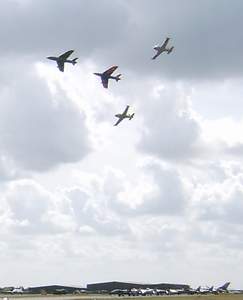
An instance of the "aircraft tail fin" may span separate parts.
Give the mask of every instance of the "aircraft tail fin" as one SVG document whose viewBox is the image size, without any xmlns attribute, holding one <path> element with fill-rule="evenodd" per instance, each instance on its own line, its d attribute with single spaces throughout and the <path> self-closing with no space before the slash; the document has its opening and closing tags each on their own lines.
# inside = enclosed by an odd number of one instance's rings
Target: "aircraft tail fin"
<svg viewBox="0 0 243 300">
<path fill-rule="evenodd" d="M 72 60 L 72 64 L 75 65 L 77 63 L 77 59 L 79 58 L 75 58 Z"/>
<path fill-rule="evenodd" d="M 134 117 L 135 113 L 134 113 L 130 115 L 129 120 L 130 120 Z"/>
<path fill-rule="evenodd" d="M 116 81 L 118 81 L 122 79 L 120 78 L 122 74 L 118 74 L 116 77 Z"/>
<path fill-rule="evenodd" d="M 169 50 L 168 48 L 167 54 L 170 54 L 174 48 L 173 45 Z"/>
<path fill-rule="evenodd" d="M 230 284 L 230 282 L 226 282 L 225 284 L 218 288 L 218 290 L 227 290 L 227 289 Z"/>
</svg>

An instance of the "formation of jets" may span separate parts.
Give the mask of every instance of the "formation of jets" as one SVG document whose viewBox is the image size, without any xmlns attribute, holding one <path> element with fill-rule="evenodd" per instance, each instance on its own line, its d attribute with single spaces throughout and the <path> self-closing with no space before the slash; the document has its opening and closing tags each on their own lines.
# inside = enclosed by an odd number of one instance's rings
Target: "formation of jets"
<svg viewBox="0 0 243 300">
<path fill-rule="evenodd" d="M 72 59 L 68 59 L 74 51 L 75 50 L 70 50 L 56 57 L 54 56 L 50 56 L 46 58 L 51 60 L 56 61 L 58 69 L 62 72 L 64 72 L 64 67 L 65 63 L 70 63 L 74 65 L 77 63 L 77 58 Z M 95 75 L 100 77 L 103 87 L 107 89 L 108 87 L 109 79 L 112 79 L 118 82 L 121 78 L 121 74 L 119 74 L 115 76 L 112 75 L 114 71 L 119 67 L 115 65 L 113 66 L 112 66 L 102 73 L 96 73 L 98 72 L 92 73 Z M 167 52 L 167 54 L 171 53 L 174 48 L 173 46 L 169 48 L 167 48 L 168 43 L 170 39 L 170 38 L 167 37 L 161 46 L 155 46 L 153 49 L 157 51 L 156 56 L 155 54 L 152 58 L 153 60 L 157 58 L 163 52 Z M 127 114 L 129 107 L 130 106 L 127 106 L 124 111 L 123 113 L 114 115 L 118 118 L 118 121 L 113 125 L 116 126 L 127 117 L 130 121 L 134 116 L 136 114 Z"/>
<path fill-rule="evenodd" d="M 156 289 L 148 288 L 143 288 L 145 289 L 139 288 L 140 289 L 133 288 L 129 290 L 127 289 L 116 289 L 110 292 L 110 294 L 116 294 L 119 296 L 126 296 L 124 295 L 133 296 L 137 296 L 142 295 L 140 296 L 157 295 L 192 295 L 217 294 L 228 293 L 232 292 L 228 290 L 230 283 L 231 282 L 226 282 L 225 284 L 215 289 L 213 288 L 215 287 L 207 288 L 201 288 L 201 286 L 200 286 L 196 289 L 188 288 L 190 289 L 160 289 L 154 288 Z"/>
<path fill-rule="evenodd" d="M 203 288 L 202 289 L 200 285 L 197 289 L 188 288 L 190 289 L 166 289 L 168 290 L 145 288 L 147 289 L 139 289 L 133 288 L 129 290 L 125 289 L 118 289 L 114 290 L 109 294 L 117 294 L 120 296 L 128 295 L 133 296 L 143 295 L 141 296 L 150 295 L 178 295 L 183 294 L 192 295 L 196 294 L 200 295 L 207 294 L 212 294 L 227 293 L 230 282 L 226 282 L 225 284 L 215 289 L 212 285 L 212 287 Z M 104 88 L 108 88 L 109 79 L 114 79 L 117 83 L 121 78 L 121 74 L 114 76 L 112 75 L 119 66 L 115 65 L 109 68 L 101 73 L 94 72 L 93 74 L 101 78 L 101 82 Z M 51 60 L 56 61 L 58 69 L 62 72 L 64 72 L 64 67 L 65 63 L 70 63 L 74 65 L 77 63 L 77 58 L 72 59 L 68 59 L 70 55 L 74 52 L 74 50 L 70 50 L 56 57 L 52 56 L 46 58 Z M 168 44 L 171 38 L 167 37 L 161 45 L 161 46 L 157 45 L 152 48 L 157 52 L 152 58 L 153 61 L 164 52 L 167 52 L 167 54 L 170 54 L 174 48 L 174 46 L 168 47 Z M 118 119 L 114 126 L 116 126 L 125 119 L 127 118 L 130 120 L 134 117 L 135 113 L 128 114 L 129 105 L 128 104 L 123 112 L 115 115 Z M 10 293 L 23 293 L 22 289 L 15 289 Z"/>
</svg>

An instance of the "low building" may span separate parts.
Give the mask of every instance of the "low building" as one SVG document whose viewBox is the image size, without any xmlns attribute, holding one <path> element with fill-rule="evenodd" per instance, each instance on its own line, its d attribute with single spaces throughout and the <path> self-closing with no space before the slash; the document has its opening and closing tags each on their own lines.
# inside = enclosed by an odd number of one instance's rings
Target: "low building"
<svg viewBox="0 0 243 300">
<path fill-rule="evenodd" d="M 190 285 L 182 284 L 162 283 L 151 284 L 139 283 L 123 282 L 115 281 L 111 281 L 113 282 L 109 282 L 97 283 L 87 284 L 87 289 L 88 291 L 97 292 L 104 291 L 111 292 L 112 290 L 119 289 L 127 289 L 129 290 L 133 288 L 140 289 L 138 288 L 146 289 L 144 288 L 159 289 L 165 289 L 163 290 L 170 289 L 188 289 Z"/>
<path fill-rule="evenodd" d="M 31 294 L 68 294 L 77 293 L 77 291 L 81 291 L 85 290 L 85 289 L 77 287 L 68 286 L 56 285 L 50 285 L 48 286 L 29 287 L 28 292 Z"/>
</svg>

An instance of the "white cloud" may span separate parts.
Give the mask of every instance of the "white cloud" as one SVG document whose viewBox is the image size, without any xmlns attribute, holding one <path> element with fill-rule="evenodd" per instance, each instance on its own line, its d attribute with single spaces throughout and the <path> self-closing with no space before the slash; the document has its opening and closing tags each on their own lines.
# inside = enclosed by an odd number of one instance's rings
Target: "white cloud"
<svg viewBox="0 0 243 300">
<path fill-rule="evenodd" d="M 5 224 L 9 224 L 9 229 L 18 234 L 38 235 L 47 234 L 47 235 L 74 230 L 74 224 L 71 219 L 67 214 L 63 214 L 58 208 L 58 201 L 55 196 L 33 181 L 25 180 L 13 182 L 9 185 L 5 194 L 3 195 L 8 208 L 8 220 Z"/>
<path fill-rule="evenodd" d="M 64 1 L 34 1 L 9 1 L 4 4 L 1 11 L 4 26 L 0 31 L 3 40 L 0 77 L 1 108 L 0 113 L 0 251 L 2 279 L 0 285 L 25 284 L 75 283 L 106 280 L 143 281 L 167 281 L 197 284 L 216 284 L 229 278 L 237 286 L 242 270 L 242 197 L 243 192 L 241 96 L 243 91 L 241 75 L 243 68 L 240 62 L 242 48 L 238 30 L 242 21 L 242 3 L 237 0 L 229 8 L 226 1 L 202 1 L 196 4 L 189 0 L 182 5 L 177 1 L 154 1 L 153 5 L 145 1 L 100 1 L 85 1 L 68 4 Z M 67 65 L 64 73 L 59 72 L 54 63 L 47 60 L 45 56 L 59 54 L 73 48 L 79 58 L 77 66 Z M 104 70 L 113 64 L 118 64 L 123 77 L 119 83 L 112 81 L 107 91 L 92 73 Z M 155 61 L 151 61 L 152 46 L 169 34 L 176 50 L 170 55 L 162 55 Z M 125 120 L 117 127 L 113 126 L 116 113 L 122 111 L 128 103 L 136 115 L 132 121 Z M 16 22 L 9 24 L 9 14 Z M 231 42 L 225 40 L 228 31 Z M 144 269 L 150 270 L 146 275 Z"/>
<path fill-rule="evenodd" d="M 72 162 L 80 160 L 87 154 L 89 147 L 88 134 L 86 129 L 84 116 L 74 104 L 59 90 L 55 96 L 52 96 L 44 80 L 37 76 L 35 68 L 31 67 L 26 67 L 26 73 L 19 79 L 14 78 L 1 90 L 2 103 L 0 115 L 0 123 L 2 134 L 0 139 L 1 151 L 8 159 L 13 161 L 20 170 L 43 171 L 63 163 Z"/>
<path fill-rule="evenodd" d="M 139 145 L 139 148 L 144 151 L 158 156 L 163 159 L 183 160 L 188 159 L 196 155 L 199 150 L 201 129 L 199 123 L 192 115 L 186 94 L 186 90 L 175 84 L 165 82 L 165 86 L 153 85 L 153 91 L 152 95 L 148 95 L 151 100 L 149 103 L 143 104 L 150 109 L 145 110 L 143 115 L 144 119 L 144 127 Z"/>
</svg>

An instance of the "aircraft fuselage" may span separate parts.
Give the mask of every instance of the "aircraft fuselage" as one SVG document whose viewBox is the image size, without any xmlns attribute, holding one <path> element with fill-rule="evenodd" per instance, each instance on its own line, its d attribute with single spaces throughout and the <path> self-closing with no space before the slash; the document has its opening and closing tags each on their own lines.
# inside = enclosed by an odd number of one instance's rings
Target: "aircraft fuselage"
<svg viewBox="0 0 243 300">
<path fill-rule="evenodd" d="M 129 118 L 132 116 L 130 115 L 125 115 L 125 116 L 122 114 L 116 114 L 115 117 L 120 118 Z"/>
<path fill-rule="evenodd" d="M 60 62 L 64 61 L 62 62 L 66 63 L 73 63 L 73 60 L 63 60 L 58 57 L 46 57 L 49 59 L 57 62 L 61 61 Z"/>
<path fill-rule="evenodd" d="M 171 48 L 166 48 L 162 46 L 163 47 L 157 47 L 159 46 L 155 47 L 154 46 L 154 50 L 158 51 L 157 52 L 157 54 L 161 54 L 163 52 L 170 52 Z"/>
<path fill-rule="evenodd" d="M 132 114 L 125 114 L 127 115 L 121 114 L 116 114 L 115 117 L 120 118 L 126 119 L 124 118 L 132 119 L 134 115 L 134 113 Z"/>
<path fill-rule="evenodd" d="M 117 77 L 109 75 L 106 75 L 102 73 L 95 73 L 93 74 L 99 76 L 104 80 L 112 79 L 117 80 Z"/>
</svg>

